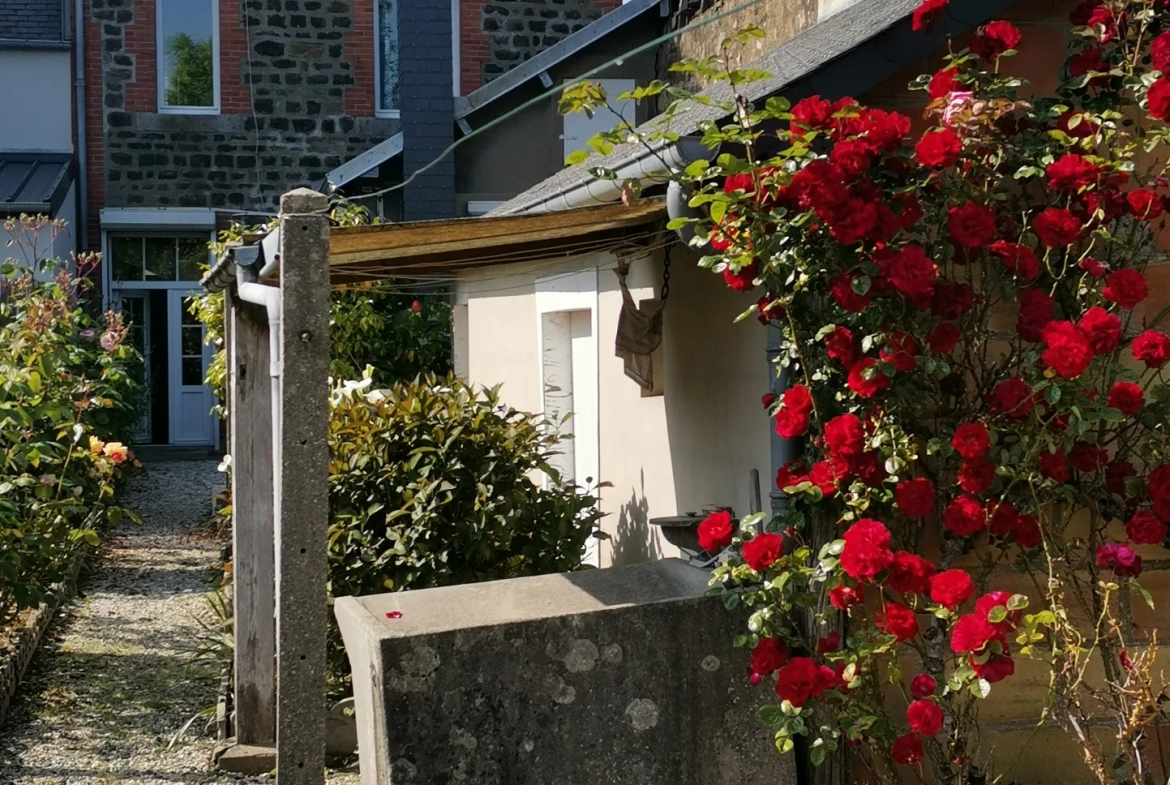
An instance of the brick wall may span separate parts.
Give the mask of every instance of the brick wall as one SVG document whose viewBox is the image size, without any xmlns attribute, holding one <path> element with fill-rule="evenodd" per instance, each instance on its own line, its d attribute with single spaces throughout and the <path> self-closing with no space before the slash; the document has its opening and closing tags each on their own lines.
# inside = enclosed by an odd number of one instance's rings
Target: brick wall
<svg viewBox="0 0 1170 785">
<path fill-rule="evenodd" d="M 91 245 L 98 236 L 93 220 L 101 206 L 191 206 L 272 211 L 283 192 L 301 185 L 319 187 L 328 171 L 400 130 L 397 121 L 374 118 L 373 14 L 370 0 L 220 0 L 220 115 L 158 114 L 154 0 L 86 0 L 87 118 L 89 122 Z"/>
<path fill-rule="evenodd" d="M 489 3 L 460 3 L 460 50 L 461 94 L 468 94 L 500 75 L 517 66 L 620 5 L 622 0 L 499 0 Z"/>
</svg>

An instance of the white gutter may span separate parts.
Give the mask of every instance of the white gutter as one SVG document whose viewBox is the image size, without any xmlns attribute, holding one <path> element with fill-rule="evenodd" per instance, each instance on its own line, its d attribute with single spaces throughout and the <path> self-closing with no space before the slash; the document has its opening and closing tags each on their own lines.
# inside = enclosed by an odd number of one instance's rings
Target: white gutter
<svg viewBox="0 0 1170 785">
<path fill-rule="evenodd" d="M 267 313 L 269 328 L 269 336 L 270 364 L 269 373 L 272 380 L 274 401 L 279 401 L 279 381 L 281 373 L 280 341 L 281 323 L 282 319 L 281 314 L 280 292 L 279 288 L 252 282 L 239 281 L 237 285 L 239 299 L 254 304 L 264 306 Z"/>
</svg>

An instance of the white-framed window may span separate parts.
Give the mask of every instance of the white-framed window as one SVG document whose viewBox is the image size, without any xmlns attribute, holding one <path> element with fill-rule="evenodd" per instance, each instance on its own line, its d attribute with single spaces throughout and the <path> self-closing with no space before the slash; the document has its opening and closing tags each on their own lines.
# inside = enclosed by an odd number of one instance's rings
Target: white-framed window
<svg viewBox="0 0 1170 785">
<path fill-rule="evenodd" d="M 158 106 L 161 113 L 214 114 L 219 113 L 220 97 L 219 68 L 219 33 L 218 0 L 156 0 L 156 42 L 158 61 Z"/>
<path fill-rule="evenodd" d="M 375 72 L 376 112 L 378 117 L 395 118 L 400 116 L 400 101 L 398 11 L 399 0 L 375 0 L 375 55 L 376 65 Z"/>
<path fill-rule="evenodd" d="M 188 288 L 195 287 L 207 268 L 210 258 L 207 233 L 177 235 L 137 234 L 110 234 L 108 238 L 108 258 L 111 265 L 111 279 L 114 284 L 123 288 L 137 288 L 133 284 L 153 285 L 162 288 L 171 288 L 185 281 Z"/>
</svg>

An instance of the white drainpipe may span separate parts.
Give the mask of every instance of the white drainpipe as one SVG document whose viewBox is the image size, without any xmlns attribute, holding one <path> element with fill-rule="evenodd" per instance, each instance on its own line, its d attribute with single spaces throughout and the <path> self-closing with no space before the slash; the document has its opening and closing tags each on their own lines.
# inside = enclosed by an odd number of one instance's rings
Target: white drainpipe
<svg viewBox="0 0 1170 785">
<path fill-rule="evenodd" d="M 250 282 L 240 281 L 238 285 L 238 294 L 241 300 L 266 307 L 269 326 L 270 366 L 269 372 L 273 382 L 274 401 L 278 400 L 279 391 L 278 387 L 281 370 L 280 345 L 281 315 L 280 290 L 276 287 Z"/>
</svg>

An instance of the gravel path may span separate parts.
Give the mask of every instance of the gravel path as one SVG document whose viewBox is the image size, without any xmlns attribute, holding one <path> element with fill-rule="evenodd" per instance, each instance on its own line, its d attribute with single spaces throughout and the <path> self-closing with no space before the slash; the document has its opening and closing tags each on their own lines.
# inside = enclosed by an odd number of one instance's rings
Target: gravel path
<svg viewBox="0 0 1170 785">
<path fill-rule="evenodd" d="M 187 659 L 201 628 L 198 620 L 212 618 L 204 595 L 214 587 L 214 567 L 220 547 L 215 538 L 197 529 L 209 518 L 212 495 L 224 485 L 213 461 L 158 462 L 129 486 L 123 502 L 144 518 L 142 527 L 127 522 L 114 531 L 82 580 L 82 596 L 61 613 L 38 653 L 0 736 L 0 783 L 6 785 L 210 785 L 272 782 L 269 777 L 241 778 L 214 771 L 209 764 L 214 741 L 200 720 L 169 750 L 172 738 L 194 714 L 214 704 L 217 674 L 189 666 Z M 332 774 L 329 785 L 357 784 L 353 774 Z"/>
</svg>

